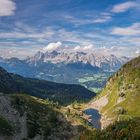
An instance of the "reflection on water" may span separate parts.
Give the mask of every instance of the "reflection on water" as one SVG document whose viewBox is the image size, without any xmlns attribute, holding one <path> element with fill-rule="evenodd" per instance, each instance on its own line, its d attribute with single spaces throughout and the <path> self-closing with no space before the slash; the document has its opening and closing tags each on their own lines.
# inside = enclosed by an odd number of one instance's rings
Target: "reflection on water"
<svg viewBox="0 0 140 140">
<path fill-rule="evenodd" d="M 86 113 L 84 114 L 90 115 L 92 120 L 91 119 L 91 123 L 93 126 L 94 127 L 98 129 L 101 129 L 101 123 L 100 122 L 101 116 L 98 111 L 99 110 L 94 109 L 90 108 L 92 109 L 88 109 L 84 111 Z"/>
</svg>

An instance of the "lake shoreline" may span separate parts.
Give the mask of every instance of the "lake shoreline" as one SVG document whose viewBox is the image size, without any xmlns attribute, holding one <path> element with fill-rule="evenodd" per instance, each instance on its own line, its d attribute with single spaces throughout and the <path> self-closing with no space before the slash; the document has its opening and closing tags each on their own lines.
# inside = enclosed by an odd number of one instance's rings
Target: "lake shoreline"
<svg viewBox="0 0 140 140">
<path fill-rule="evenodd" d="M 88 121 L 93 127 L 97 129 L 101 129 L 101 120 L 100 122 L 101 118 L 101 115 L 98 110 L 91 108 L 84 110 L 84 112 L 88 117 L 89 115 Z"/>
</svg>

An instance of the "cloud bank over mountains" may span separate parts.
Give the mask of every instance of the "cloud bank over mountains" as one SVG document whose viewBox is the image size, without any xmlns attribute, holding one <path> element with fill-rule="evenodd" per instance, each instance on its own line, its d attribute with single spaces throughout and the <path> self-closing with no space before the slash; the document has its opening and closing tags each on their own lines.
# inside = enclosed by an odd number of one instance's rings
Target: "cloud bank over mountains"
<svg viewBox="0 0 140 140">
<path fill-rule="evenodd" d="M 40 51 L 46 52 L 47 51 L 67 51 L 65 50 L 70 51 L 76 51 L 74 52 L 79 51 L 83 51 L 84 52 L 89 51 L 93 51 L 93 49 L 95 49 L 93 45 L 94 44 L 90 44 L 85 46 L 70 46 L 66 45 L 59 41 L 57 42 L 53 42 L 48 44 L 47 46 L 43 47 L 44 48 Z"/>
<path fill-rule="evenodd" d="M 58 42 L 54 43 L 50 43 L 45 47 L 43 49 L 44 52 L 49 51 L 58 50 L 62 45 L 62 43 L 61 42 Z"/>
<path fill-rule="evenodd" d="M 119 55 L 123 55 L 135 57 L 139 54 L 140 46 L 140 0 L 133 0 L 124 1 L 120 0 L 114 1 L 106 0 L 108 1 L 100 1 L 99 3 L 95 3 L 95 1 L 91 1 L 85 2 L 86 1 L 64 0 L 59 1 L 53 0 L 48 0 L 41 2 L 40 1 L 28 0 L 21 1 L 15 0 L 0 0 L 0 56 L 10 57 L 15 56 L 22 58 L 31 55 L 40 50 L 45 51 L 50 51 L 55 50 L 60 51 L 64 50 L 69 51 L 98 51 L 104 53 L 111 53 Z"/>
<path fill-rule="evenodd" d="M 60 52 L 80 52 L 91 53 L 107 55 L 108 53 L 108 55 L 112 54 L 118 56 L 118 57 L 122 56 L 133 57 L 140 55 L 140 49 L 139 49 L 136 47 L 127 48 L 122 46 L 123 47 L 117 46 L 108 47 L 106 46 L 98 47 L 98 48 L 93 45 L 94 44 L 90 44 L 83 46 L 70 46 L 66 45 L 63 43 L 59 41 L 57 42 L 52 42 L 45 46 L 46 47 L 31 48 L 33 49 L 27 48 L 18 48 L 18 49 L 14 47 L 6 49 L 3 47 L 0 52 L 0 56 L 5 58 L 16 57 L 21 58 L 19 59 L 24 59 L 29 56 L 33 56 L 36 52 L 40 51 L 44 53 L 47 52 L 57 51 Z"/>
</svg>

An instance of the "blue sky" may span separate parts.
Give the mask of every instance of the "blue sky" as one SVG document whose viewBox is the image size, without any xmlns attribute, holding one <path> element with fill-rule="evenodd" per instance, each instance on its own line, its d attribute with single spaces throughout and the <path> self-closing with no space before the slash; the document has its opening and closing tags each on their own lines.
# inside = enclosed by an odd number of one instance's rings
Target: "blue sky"
<svg viewBox="0 0 140 140">
<path fill-rule="evenodd" d="M 135 56 L 140 54 L 140 0 L 75 0 L 0 0 L 0 56 L 10 57 L 13 56 L 23 57 L 34 54 L 36 51 L 41 50 L 48 47 L 56 49 L 60 46 L 75 50 L 96 50 L 101 51 L 105 53 L 113 53 L 117 55 Z"/>
</svg>

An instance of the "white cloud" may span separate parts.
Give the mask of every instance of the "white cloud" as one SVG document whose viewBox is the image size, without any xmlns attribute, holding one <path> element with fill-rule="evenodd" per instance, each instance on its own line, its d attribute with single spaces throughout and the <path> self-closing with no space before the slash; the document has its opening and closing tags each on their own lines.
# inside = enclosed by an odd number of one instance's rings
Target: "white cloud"
<svg viewBox="0 0 140 140">
<path fill-rule="evenodd" d="M 51 43 L 50 43 L 45 47 L 43 48 L 43 52 L 56 50 L 59 51 L 70 51 L 71 52 L 80 51 L 85 52 L 94 50 L 93 49 L 93 44 L 85 45 L 71 46 L 66 45 L 61 43 L 62 42 L 54 42 L 56 43 L 53 42 Z"/>
<path fill-rule="evenodd" d="M 82 52 L 86 51 L 84 52 L 88 51 L 92 51 L 93 49 L 93 44 L 88 44 L 90 45 L 82 46 L 77 46 L 73 48 L 72 49 L 72 50 L 77 51 L 84 51 Z"/>
<path fill-rule="evenodd" d="M 12 26 L 11 25 L 12 29 L 8 31 L 1 31 L 0 34 L 0 38 L 2 38 L 6 43 L 6 40 L 14 40 L 18 39 L 27 40 L 35 40 L 35 42 L 37 41 L 41 43 L 41 44 L 43 43 L 47 44 L 45 43 L 48 42 L 49 38 L 50 40 L 54 37 L 53 36 L 56 32 L 53 28 L 53 26 L 49 26 L 40 30 L 40 28 L 38 28 L 32 27 L 28 25 L 18 21 L 16 23 L 15 21 L 14 27 Z M 19 43 L 21 42 L 17 42 L 17 44 Z"/>
<path fill-rule="evenodd" d="M 137 49 L 140 47 L 134 46 L 126 46 L 128 47 L 124 46 L 118 46 L 120 45 L 112 46 L 108 47 L 110 46 L 95 47 L 93 44 L 89 44 L 91 45 L 83 46 L 78 46 L 74 47 L 73 51 L 77 51 L 88 52 L 92 52 L 90 53 L 94 52 L 94 53 L 106 55 L 113 54 L 117 56 L 122 56 L 135 57 L 139 55 L 140 54 L 140 50 Z"/>
<path fill-rule="evenodd" d="M 138 51 L 139 53 L 138 48 L 140 47 L 134 46 L 129 46 L 125 47 L 127 46 L 123 46 L 115 45 L 117 46 L 108 47 L 104 47 L 96 48 L 95 51 L 103 54 L 113 54 L 117 56 L 121 56 L 134 57 L 138 56 L 139 55 Z"/>
<path fill-rule="evenodd" d="M 53 34 L 54 33 L 50 32 L 45 31 L 47 32 L 42 32 L 40 33 L 36 32 L 32 33 L 18 32 L 4 32 L 2 33 L 1 31 L 0 35 L 0 38 L 17 38 L 15 39 L 22 38 L 46 38 L 52 36 Z"/>
<path fill-rule="evenodd" d="M 24 48 L 10 47 L 0 47 L 0 56 L 4 58 L 8 58 L 15 57 L 22 59 L 24 59 L 28 56 L 32 56 L 33 55 L 38 51 L 40 50 L 36 47 L 34 48 Z"/>
<path fill-rule="evenodd" d="M 117 27 L 112 30 L 111 34 L 118 35 L 126 36 L 135 35 L 140 35 L 140 23 L 134 23 L 134 24 L 128 27 L 123 27 L 125 28 L 119 27 Z"/>
<path fill-rule="evenodd" d="M 113 18 L 111 16 L 107 15 L 103 16 L 100 18 L 98 18 L 92 21 L 95 23 L 103 23 L 111 20 Z"/>
<path fill-rule="evenodd" d="M 6 39 L 4 38 L 8 39 L 6 38 L 18 39 L 23 38 L 21 39 L 25 38 L 38 39 L 46 39 L 54 35 L 54 31 L 48 27 L 49 28 L 46 28 L 42 31 L 40 31 L 34 28 L 22 23 L 23 22 L 16 22 L 15 24 L 15 28 L 13 28 L 13 31 L 5 32 L 0 32 L 0 38 L 2 38 Z"/>
<path fill-rule="evenodd" d="M 68 31 L 64 29 L 61 29 L 57 31 L 56 34 L 57 38 L 56 36 L 57 39 L 62 41 L 65 42 L 71 42 L 78 45 L 80 44 L 85 45 L 86 44 L 90 44 L 90 41 L 89 40 L 84 38 L 81 33 L 82 32 L 74 31 Z"/>
<path fill-rule="evenodd" d="M 93 17 L 93 14 L 92 12 L 92 16 L 91 16 L 87 18 L 78 18 L 73 16 L 67 15 L 63 15 L 63 19 L 65 19 L 65 21 L 71 23 L 75 24 L 75 26 L 84 25 L 92 24 L 97 23 L 104 23 L 110 21 L 112 18 L 111 13 L 102 13 L 98 15 L 95 17 Z"/>
<path fill-rule="evenodd" d="M 82 48 L 80 46 L 76 46 L 75 48 L 74 46 L 74 51 L 78 51 Z"/>
<path fill-rule="evenodd" d="M 93 49 L 93 44 L 89 44 L 89 45 L 83 47 L 83 50 L 89 50 Z"/>
<path fill-rule="evenodd" d="M 110 47 L 107 46 L 97 47 L 92 44 L 87 45 L 83 46 L 81 45 L 73 47 L 71 46 L 66 46 L 66 45 L 61 43 L 61 42 L 52 43 L 48 44 L 43 50 L 42 49 L 41 45 L 40 48 L 38 45 L 33 47 L 25 47 L 27 48 L 20 47 L 16 47 L 15 44 L 11 45 L 12 43 L 13 42 L 9 42 L 11 46 L 9 47 L 8 43 L 7 46 L 8 47 L 0 47 L 0 56 L 5 57 L 17 57 L 22 59 L 27 57 L 28 56 L 34 55 L 37 51 L 43 51 L 43 52 L 57 50 L 57 51 L 74 52 L 79 51 L 86 52 L 97 53 L 105 55 L 109 54 L 113 54 L 117 56 L 124 56 L 135 57 L 139 55 L 140 55 L 140 49 L 139 51 L 140 46 L 120 46 L 118 45 Z"/>
<path fill-rule="evenodd" d="M 9 53 L 3 52 L 5 53 L 1 53 L 1 47 L 8 47 L 4 50 L 8 50 L 6 49 L 15 47 L 15 50 L 17 47 L 18 52 L 17 53 L 21 54 L 21 57 L 26 56 L 30 53 L 30 49 L 34 47 L 34 52 L 32 52 L 33 55 L 36 51 L 35 47 L 39 49 L 37 50 L 42 50 L 43 46 L 45 50 L 56 50 L 61 51 L 59 50 L 74 51 L 82 51 L 89 52 L 96 51 L 103 52 L 104 54 L 108 53 L 112 53 L 116 55 L 122 55 L 137 56 L 136 51 L 139 50 L 139 36 L 129 36 L 124 35 L 126 33 L 124 30 L 128 30 L 128 27 L 129 28 L 136 31 L 138 33 L 135 35 L 138 35 L 140 23 L 136 23 L 132 25 L 127 27 L 121 28 L 123 31 L 120 32 L 116 32 L 116 28 L 119 28 L 121 27 L 117 27 L 113 29 L 112 30 L 112 34 L 122 35 L 123 34 L 118 40 L 115 36 L 107 36 L 103 30 L 102 33 L 94 32 L 94 29 L 89 32 L 84 32 L 84 34 L 81 32 L 77 30 L 78 31 L 69 31 L 65 29 L 56 28 L 50 27 L 49 29 L 45 28 L 43 30 L 39 30 L 29 26 L 20 23 L 16 23 L 16 30 L 14 27 L 13 31 L 5 33 L 0 32 L 0 38 L 3 38 L 0 43 L 0 54 L 3 54 L 7 56 L 15 56 L 19 55 L 14 52 Z M 24 47 L 29 48 L 28 50 L 23 51 L 24 53 L 23 55 L 21 50 L 18 49 L 22 47 L 23 49 Z M 123 48 L 119 47 L 116 49 L 118 47 L 113 47 L 110 49 L 111 46 L 124 46 Z M 19 38 L 23 38 L 22 42 L 21 40 L 17 42 L 18 41 L 15 40 Z M 46 44 L 48 44 L 48 41 L 52 42 L 56 42 L 54 43 L 50 43 L 47 47 Z M 101 48 L 101 46 L 106 46 L 108 47 L 103 47 Z M 132 44 L 133 42 L 138 44 Z M 129 47 L 129 46 L 133 46 L 134 47 Z M 59 43 L 56 41 L 60 41 Z M 60 43 L 64 42 L 64 44 Z M 58 47 L 59 45 L 60 44 L 60 47 Z M 132 48 L 135 47 L 135 49 Z M 68 45 L 67 47 L 65 46 Z"/>
<path fill-rule="evenodd" d="M 49 43 L 45 48 L 44 46 L 43 51 L 49 51 L 56 50 L 63 45 L 62 44 L 61 42 L 57 42 L 55 43 Z"/>
<path fill-rule="evenodd" d="M 21 22 L 17 21 L 15 23 L 16 28 L 13 28 L 17 31 L 21 31 L 26 32 L 34 33 L 36 29 L 25 24 Z"/>
<path fill-rule="evenodd" d="M 8 16 L 13 15 L 16 9 L 16 4 L 11 0 L 0 0 L 0 16 Z"/>
<path fill-rule="evenodd" d="M 140 50 L 138 50 L 137 49 L 136 54 L 140 54 Z"/>
<path fill-rule="evenodd" d="M 130 1 L 128 2 L 127 2 L 115 5 L 112 9 L 111 11 L 114 13 L 119 13 L 124 12 L 130 9 L 135 8 L 139 5 L 135 2 Z"/>
</svg>

